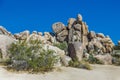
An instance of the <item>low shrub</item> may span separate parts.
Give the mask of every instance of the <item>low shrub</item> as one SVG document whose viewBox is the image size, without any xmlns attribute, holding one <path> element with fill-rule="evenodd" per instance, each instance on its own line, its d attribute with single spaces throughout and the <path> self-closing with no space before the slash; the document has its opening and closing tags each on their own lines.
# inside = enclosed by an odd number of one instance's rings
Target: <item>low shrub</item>
<svg viewBox="0 0 120 80">
<path fill-rule="evenodd" d="M 0 48 L 0 60 L 2 57 L 2 50 Z"/>
<path fill-rule="evenodd" d="M 82 61 L 75 60 L 71 60 L 69 63 L 69 65 L 70 67 L 81 68 L 89 70 L 93 69 L 92 68 L 88 62 L 82 60 Z"/>
<path fill-rule="evenodd" d="M 11 45 L 8 50 L 8 52 L 10 56 L 10 57 L 6 62 L 9 68 L 12 69 L 19 71 L 20 70 L 29 70 L 33 72 L 45 71 L 49 71 L 53 69 L 54 65 L 57 61 L 58 60 L 57 56 L 54 55 L 54 51 L 47 49 L 49 50 L 44 50 L 42 47 L 42 45 L 40 41 L 34 40 L 35 41 L 31 41 L 28 43 L 24 41 L 21 42 L 21 41 L 11 44 Z"/>
<path fill-rule="evenodd" d="M 120 66 L 120 58 L 113 57 L 112 63 L 117 66 Z"/>
<path fill-rule="evenodd" d="M 111 54 L 113 58 L 112 61 L 113 64 L 119 66 L 120 66 L 120 50 L 114 50 L 112 54 Z"/>
<path fill-rule="evenodd" d="M 36 71 L 34 72 L 39 71 L 48 71 L 52 70 L 55 63 L 57 63 L 58 59 L 58 57 L 53 54 L 55 52 L 51 50 L 44 50 L 42 51 L 41 51 L 38 57 L 35 57 L 28 61 L 29 67 L 29 69 L 33 69 L 33 71 Z"/>
<path fill-rule="evenodd" d="M 61 49 L 62 50 L 67 50 L 68 48 L 68 46 L 66 42 L 61 42 L 59 43 L 54 43 L 53 45 Z"/>
</svg>

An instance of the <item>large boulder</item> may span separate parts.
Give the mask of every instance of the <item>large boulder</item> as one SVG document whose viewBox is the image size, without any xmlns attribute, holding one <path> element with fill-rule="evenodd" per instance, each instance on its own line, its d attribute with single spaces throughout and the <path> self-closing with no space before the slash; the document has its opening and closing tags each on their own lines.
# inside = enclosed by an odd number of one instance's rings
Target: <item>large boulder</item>
<svg viewBox="0 0 120 80">
<path fill-rule="evenodd" d="M 6 35 L 11 37 L 13 38 L 15 37 L 11 34 L 12 33 L 8 31 L 2 26 L 0 26 L 0 35 Z"/>
<path fill-rule="evenodd" d="M 68 29 L 71 29 L 73 25 L 74 23 L 75 25 L 76 19 L 74 18 L 70 18 L 68 21 Z"/>
<path fill-rule="evenodd" d="M 63 23 L 59 22 L 55 23 L 52 25 L 52 27 L 53 31 L 58 34 L 59 33 L 63 30 L 66 29 L 65 25 Z"/>
<path fill-rule="evenodd" d="M 72 27 L 69 31 L 68 38 L 68 43 L 71 43 L 73 40 L 73 30 Z"/>
<path fill-rule="evenodd" d="M 76 24 L 75 26 L 74 24 L 74 29 L 80 31 L 81 31 L 81 25 L 80 24 Z"/>
<path fill-rule="evenodd" d="M 70 57 L 65 55 L 66 56 L 62 56 L 61 59 L 61 61 L 64 66 L 69 66 L 69 61 L 70 63 L 71 59 Z"/>
<path fill-rule="evenodd" d="M 94 45 L 96 47 L 100 49 L 103 47 L 100 41 L 96 38 L 92 39 L 91 41 Z"/>
<path fill-rule="evenodd" d="M 109 65 L 107 64 L 112 64 L 112 56 L 110 54 L 107 54 L 103 55 L 99 55 L 93 56 L 96 58 L 102 62 L 104 63 L 102 64 Z"/>
<path fill-rule="evenodd" d="M 33 31 L 32 34 L 30 34 L 26 41 L 29 42 L 31 40 L 38 40 L 39 38 L 37 32 L 38 31 Z"/>
<path fill-rule="evenodd" d="M 7 53 L 7 50 L 10 45 L 14 42 L 15 42 L 15 38 L 14 40 L 12 37 L 5 35 L 0 35 L 0 48 L 2 55 L 2 59 L 5 60 L 9 57 Z"/>
<path fill-rule="evenodd" d="M 51 44 L 55 42 L 55 38 L 48 32 L 44 32 L 44 36 L 43 36 L 46 42 L 46 43 Z"/>
<path fill-rule="evenodd" d="M 17 39 L 21 40 L 25 40 L 29 37 L 30 33 L 28 30 L 25 30 L 25 31 L 18 33 L 14 34 L 14 37 Z"/>
<path fill-rule="evenodd" d="M 82 22 L 82 27 L 81 25 L 82 31 L 82 35 L 87 36 L 88 34 L 88 27 L 86 23 Z"/>
<path fill-rule="evenodd" d="M 68 34 L 68 30 L 65 30 L 61 31 L 61 32 L 57 34 L 57 40 L 61 42 L 66 41 Z"/>
<path fill-rule="evenodd" d="M 87 49 L 89 53 L 93 53 L 93 52 L 95 48 L 94 49 L 94 44 L 91 42 L 89 42 L 87 46 Z"/>
<path fill-rule="evenodd" d="M 82 36 L 82 41 L 85 48 L 88 44 L 88 37 L 86 36 Z"/>
<path fill-rule="evenodd" d="M 90 31 L 89 33 L 89 37 L 88 35 L 89 39 L 92 39 L 96 37 L 96 33 L 94 31 Z"/>
<path fill-rule="evenodd" d="M 46 45 L 43 45 L 43 47 L 45 50 L 49 50 L 47 49 L 52 50 L 54 51 L 54 55 L 58 56 L 58 60 L 57 64 L 54 65 L 56 66 L 58 66 L 56 67 L 64 65 L 67 66 L 69 65 L 69 60 L 70 62 L 71 58 L 65 55 L 65 51 L 58 48 L 59 47 L 52 46 L 48 44 L 44 44 Z"/>
<path fill-rule="evenodd" d="M 96 36 L 101 38 L 105 38 L 104 34 L 102 33 L 97 33 Z"/>
<path fill-rule="evenodd" d="M 9 32 L 2 26 L 0 26 L 0 34 L 3 35 L 11 35 L 10 32 Z"/>
<path fill-rule="evenodd" d="M 81 42 L 73 42 L 75 43 L 70 43 L 68 46 L 68 50 L 69 56 L 73 59 L 77 58 L 79 62 L 80 60 L 81 62 L 83 55 L 83 49 L 84 51 L 83 46 Z"/>
<path fill-rule="evenodd" d="M 79 14 L 77 16 L 77 21 L 82 21 L 82 16 L 83 15 Z"/>
</svg>

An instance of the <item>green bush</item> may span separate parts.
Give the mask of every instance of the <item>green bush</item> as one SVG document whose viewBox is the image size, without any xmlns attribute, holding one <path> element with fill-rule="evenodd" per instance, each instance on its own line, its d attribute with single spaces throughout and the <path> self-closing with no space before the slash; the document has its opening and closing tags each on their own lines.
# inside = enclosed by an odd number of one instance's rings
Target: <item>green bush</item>
<svg viewBox="0 0 120 80">
<path fill-rule="evenodd" d="M 37 71 L 48 71 L 52 70 L 55 63 L 57 63 L 58 60 L 57 55 L 56 57 L 53 53 L 55 52 L 51 50 L 44 50 L 42 51 L 41 51 L 38 57 L 35 57 L 28 61 L 29 67 L 29 69 L 34 69 L 32 70 L 36 72 Z"/>
<path fill-rule="evenodd" d="M 54 55 L 54 51 L 47 49 L 49 50 L 45 50 L 41 47 L 43 46 L 40 41 L 34 40 L 35 41 L 31 40 L 30 42 L 23 41 L 19 41 L 15 43 L 11 44 L 11 45 L 8 50 L 8 52 L 10 56 L 9 60 L 7 60 L 7 65 L 12 65 L 8 67 L 11 68 L 15 70 L 30 70 L 35 72 L 42 71 L 47 71 L 52 70 L 54 65 L 57 61 L 58 60 L 57 56 Z"/>
<path fill-rule="evenodd" d="M 120 50 L 120 45 L 115 45 L 114 48 L 114 50 Z"/>
<path fill-rule="evenodd" d="M 66 42 L 63 42 L 59 43 L 54 43 L 53 45 L 61 49 L 62 50 L 67 50 L 68 46 Z"/>
<path fill-rule="evenodd" d="M 0 48 L 0 60 L 2 57 L 2 52 Z"/>
<path fill-rule="evenodd" d="M 83 61 L 79 61 L 76 59 L 77 60 L 72 60 L 69 62 L 69 66 L 77 68 L 81 68 L 89 70 L 93 69 L 92 68 L 88 62 L 81 60 Z"/>
<path fill-rule="evenodd" d="M 113 57 L 112 63 L 117 66 L 120 66 L 120 58 Z"/>
<path fill-rule="evenodd" d="M 114 50 L 112 54 L 111 54 L 113 58 L 112 63 L 115 65 L 120 66 L 120 50 Z"/>
</svg>

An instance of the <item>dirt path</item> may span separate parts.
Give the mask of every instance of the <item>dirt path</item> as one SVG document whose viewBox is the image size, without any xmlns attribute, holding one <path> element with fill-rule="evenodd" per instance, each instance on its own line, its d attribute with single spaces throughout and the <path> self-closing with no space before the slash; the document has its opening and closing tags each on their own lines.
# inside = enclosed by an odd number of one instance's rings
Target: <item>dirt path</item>
<svg viewBox="0 0 120 80">
<path fill-rule="evenodd" d="M 93 65 L 94 69 L 89 71 L 90 70 L 79 69 L 67 67 L 66 69 L 66 67 L 62 67 L 61 70 L 63 71 L 56 71 L 43 74 L 35 74 L 19 73 L 14 73 L 6 71 L 1 65 L 0 68 L 0 80 L 120 80 L 120 67 L 108 65 L 94 65 L 94 67 Z"/>
</svg>

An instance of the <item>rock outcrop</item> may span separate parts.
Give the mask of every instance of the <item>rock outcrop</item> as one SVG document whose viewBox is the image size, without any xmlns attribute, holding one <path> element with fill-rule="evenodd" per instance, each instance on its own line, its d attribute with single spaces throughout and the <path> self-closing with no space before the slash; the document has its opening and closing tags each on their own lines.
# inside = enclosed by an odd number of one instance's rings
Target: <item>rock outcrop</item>
<svg viewBox="0 0 120 80">
<path fill-rule="evenodd" d="M 10 44 L 14 42 L 15 40 L 14 36 L 4 28 L 1 26 L 0 27 L 0 56 L 1 54 L 0 60 L 6 60 L 8 57 L 7 50 Z"/>
<path fill-rule="evenodd" d="M 112 64 L 112 56 L 110 54 L 107 54 L 103 55 L 96 55 L 95 58 L 96 58 L 102 62 L 102 63 L 107 65 Z"/>
<path fill-rule="evenodd" d="M 42 32 L 33 31 L 31 35 L 30 32 L 27 30 L 19 33 L 14 34 L 15 39 L 18 40 L 19 40 L 23 41 L 21 40 L 25 41 L 25 39 L 28 43 L 30 40 L 38 40 L 42 42 L 40 43 L 47 44 L 51 44 L 52 45 L 55 41 L 56 43 L 56 40 L 54 36 L 53 36 L 48 32 L 44 32 L 44 36 Z"/>
<path fill-rule="evenodd" d="M 0 48 L 2 55 L 1 53 L 2 57 L 1 58 L 5 60 L 7 57 L 8 59 L 7 49 L 11 43 L 13 43 L 15 40 L 12 38 L 8 36 L 4 35 L 0 35 Z"/>
<path fill-rule="evenodd" d="M 83 56 L 83 49 L 84 51 L 83 44 L 80 42 L 73 42 L 75 43 L 70 43 L 68 49 L 69 55 L 72 59 L 77 58 L 78 58 L 78 61 L 81 61 Z"/>
<path fill-rule="evenodd" d="M 49 45 L 49 48 L 54 50 L 60 57 L 63 63 L 63 64 L 67 66 L 69 61 L 70 61 L 72 57 L 72 59 L 76 58 L 80 61 L 81 61 L 83 57 L 89 58 L 89 54 L 90 56 L 91 54 L 97 58 L 98 58 L 102 61 L 103 60 L 105 64 L 111 64 L 111 60 L 110 53 L 112 53 L 114 45 L 114 44 L 109 36 L 106 36 L 102 33 L 96 33 L 93 31 L 89 31 L 88 26 L 83 20 L 82 16 L 79 13 L 76 18 L 69 18 L 68 23 L 69 24 L 65 25 L 61 22 L 54 23 L 52 26 L 52 28 L 54 32 L 55 36 L 51 35 L 52 34 L 48 32 L 44 32 L 44 34 L 41 32 L 33 31 L 31 35 L 28 30 L 18 33 L 17 33 L 13 35 L 4 28 L 2 27 L 0 27 L 0 55 L 2 52 L 2 57 L 3 59 L 6 58 L 7 54 L 6 50 L 8 45 L 9 46 L 12 43 L 16 41 L 24 41 L 29 42 L 31 40 L 37 40 L 41 41 L 41 43 L 45 45 Z M 61 50 L 52 45 L 54 45 L 54 43 L 58 43 L 56 42 L 67 42 L 68 47 L 67 54 Z M 119 43 L 120 45 L 120 42 Z"/>
<path fill-rule="evenodd" d="M 96 33 L 93 31 L 89 31 L 88 28 L 87 24 L 84 22 L 82 16 L 79 14 L 78 14 L 76 19 L 74 18 L 70 18 L 68 21 L 68 25 L 65 26 L 64 24 L 60 22 L 54 23 L 52 27 L 54 32 L 56 36 L 57 41 L 62 42 L 66 41 L 68 44 L 68 55 L 69 53 L 70 57 L 74 58 L 76 57 L 79 59 L 77 60 L 82 60 L 83 53 L 85 52 L 91 54 L 102 54 L 111 53 L 113 50 L 114 43 L 112 41 L 109 36 L 106 36 L 102 33 Z"/>
</svg>

